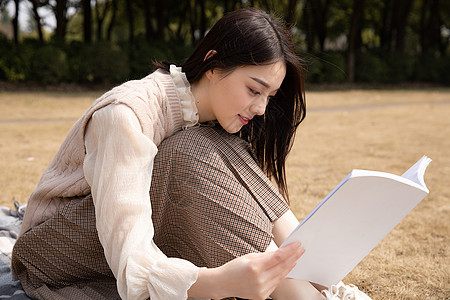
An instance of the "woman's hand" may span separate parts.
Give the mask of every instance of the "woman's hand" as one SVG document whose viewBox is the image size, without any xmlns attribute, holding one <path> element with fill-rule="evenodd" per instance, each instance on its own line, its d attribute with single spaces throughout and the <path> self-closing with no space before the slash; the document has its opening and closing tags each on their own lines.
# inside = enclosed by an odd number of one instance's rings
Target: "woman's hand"
<svg viewBox="0 0 450 300">
<path fill-rule="evenodd" d="M 235 259 L 217 268 L 211 269 L 201 269 L 197 280 L 188 292 L 189 296 L 194 297 L 206 297 L 218 299 L 228 297 L 238 297 L 250 299 L 267 299 L 278 285 L 292 269 L 305 250 L 298 241 L 274 251 L 262 253 L 251 253 Z"/>
</svg>

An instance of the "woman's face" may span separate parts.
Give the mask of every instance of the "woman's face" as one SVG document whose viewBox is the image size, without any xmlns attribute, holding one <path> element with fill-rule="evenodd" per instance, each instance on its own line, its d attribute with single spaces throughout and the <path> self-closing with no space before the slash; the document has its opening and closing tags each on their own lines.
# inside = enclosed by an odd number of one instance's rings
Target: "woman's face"
<svg viewBox="0 0 450 300">
<path fill-rule="evenodd" d="M 284 62 L 277 62 L 272 64 L 257 66 L 246 66 L 240 67 L 229 73 L 225 74 L 216 69 L 205 73 L 209 80 L 208 91 L 208 114 L 213 119 L 217 120 L 226 131 L 230 133 L 238 132 L 245 125 L 256 115 L 263 115 L 270 98 L 276 94 L 284 79 L 286 72 L 286 67 Z"/>
</svg>

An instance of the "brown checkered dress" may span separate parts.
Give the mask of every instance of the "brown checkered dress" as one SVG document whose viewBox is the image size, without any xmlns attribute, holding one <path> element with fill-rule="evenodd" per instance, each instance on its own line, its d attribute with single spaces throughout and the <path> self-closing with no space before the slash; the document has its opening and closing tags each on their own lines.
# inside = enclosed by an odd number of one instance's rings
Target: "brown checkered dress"
<svg viewBox="0 0 450 300">
<path fill-rule="evenodd" d="M 163 142 L 160 146 L 154 165 L 150 196 L 152 200 L 153 219 L 155 230 L 155 242 L 167 256 L 187 259 L 198 266 L 215 267 L 246 253 L 264 251 L 272 238 L 272 223 L 287 210 L 288 206 L 255 161 L 248 144 L 237 137 L 229 134 L 219 127 L 202 126 L 180 132 Z M 115 279 L 107 264 L 95 228 L 95 216 L 92 198 L 89 194 L 86 198 L 72 200 L 52 218 L 22 235 L 16 243 L 12 263 L 27 294 L 36 299 L 120 299 L 116 289 Z"/>
</svg>

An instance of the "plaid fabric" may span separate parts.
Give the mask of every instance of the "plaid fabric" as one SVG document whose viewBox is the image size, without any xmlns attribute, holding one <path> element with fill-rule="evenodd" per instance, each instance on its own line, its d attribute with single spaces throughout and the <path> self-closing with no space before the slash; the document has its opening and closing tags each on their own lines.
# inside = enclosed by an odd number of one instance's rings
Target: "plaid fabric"
<svg viewBox="0 0 450 300">
<path fill-rule="evenodd" d="M 286 203 L 258 166 L 247 144 L 239 138 L 230 135 L 218 127 L 198 127 L 178 133 L 161 144 L 154 166 L 151 194 L 156 243 L 168 256 L 184 258 L 199 266 L 215 267 L 246 253 L 264 251 L 272 238 L 272 223 L 289 208 Z M 22 235 L 16 242 L 13 252 L 12 265 L 27 294 L 36 299 L 120 299 L 116 289 L 115 279 L 107 264 L 95 227 L 95 212 L 91 195 L 81 199 L 73 199 L 52 218 Z"/>
<path fill-rule="evenodd" d="M 199 128 L 182 131 L 167 139 L 160 145 L 153 172 L 151 193 L 153 217 L 155 228 L 155 242 L 167 256 L 184 258 L 201 267 L 217 267 L 239 256 L 252 252 L 263 252 L 272 240 L 272 222 L 288 210 L 288 206 L 275 187 L 265 175 L 256 162 L 248 144 L 238 137 L 231 135 L 218 126 L 212 127 L 203 126 Z"/>
<path fill-rule="evenodd" d="M 120 299 L 117 292 L 115 279 L 107 264 L 95 227 L 95 212 L 92 197 L 88 196 L 82 199 L 73 199 L 53 217 L 44 223 L 31 229 L 18 239 L 13 250 L 12 265 L 26 293 L 31 297 L 37 299 Z"/>
</svg>

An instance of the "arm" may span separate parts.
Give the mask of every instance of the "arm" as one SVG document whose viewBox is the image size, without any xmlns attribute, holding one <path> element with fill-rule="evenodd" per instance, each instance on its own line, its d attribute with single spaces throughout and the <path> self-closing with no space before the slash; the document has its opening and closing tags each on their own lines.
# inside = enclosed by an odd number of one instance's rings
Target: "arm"
<svg viewBox="0 0 450 300">
<path fill-rule="evenodd" d="M 197 277 L 198 268 L 187 261 L 174 258 L 167 258 L 156 246 L 153 241 L 153 228 L 149 192 L 154 157 L 158 151 L 155 144 L 142 133 L 140 125 L 134 113 L 126 105 L 109 105 L 95 113 L 90 121 L 86 132 L 85 141 L 87 154 L 84 163 L 85 177 L 91 187 L 95 208 L 98 235 L 104 249 L 107 261 L 116 278 L 119 294 L 124 299 L 183 299 L 187 297 L 187 291 Z"/>
<path fill-rule="evenodd" d="M 274 241 L 277 246 L 280 246 L 293 230 L 299 225 L 299 221 L 298 220 L 291 210 L 290 209 L 274 222 L 274 226 L 272 232 L 274 237 Z"/>
<path fill-rule="evenodd" d="M 298 221 L 293 212 L 289 210 L 275 222 L 273 230 L 275 242 L 271 243 L 265 253 L 252 254 L 248 254 L 233 260 L 226 264 L 218 268 L 212 269 L 202 269 L 199 273 L 198 279 L 188 292 L 189 296 L 204 296 L 206 291 L 210 290 L 215 292 L 212 298 L 223 298 L 227 296 L 238 295 L 243 298 L 256 299 L 265 299 L 270 295 L 275 299 L 304 299 L 308 300 L 321 299 L 325 299 L 310 282 L 286 278 L 286 276 L 294 266 L 297 259 L 299 259 L 304 252 L 304 248 L 300 248 L 300 243 L 292 244 L 279 248 L 275 243 L 281 244 L 294 228 L 298 225 Z"/>
<path fill-rule="evenodd" d="M 296 261 L 304 252 L 303 248 L 300 248 L 300 243 L 293 243 L 274 251 L 262 253 L 251 253 L 235 259 L 217 268 L 209 269 L 201 269 L 197 280 L 188 292 L 189 296 L 196 297 L 205 297 L 219 299 L 227 297 L 236 296 L 248 299 L 266 299 L 273 291 L 294 266 Z"/>
<path fill-rule="evenodd" d="M 153 241 L 153 228 L 149 195 L 149 189 L 154 157 L 157 151 L 156 146 L 142 133 L 136 117 L 130 109 L 123 105 L 112 105 L 96 112 L 88 125 L 85 140 L 87 153 L 84 164 L 85 177 L 91 187 L 96 211 L 98 233 L 109 265 L 117 279 L 119 293 L 123 299 L 141 299 L 151 297 L 151 299 L 183 299 L 188 296 L 209 298 L 231 296 L 238 296 L 256 299 L 263 299 L 270 294 L 278 283 L 292 268 L 295 262 L 303 253 L 298 243 L 271 253 L 253 254 L 246 255 L 217 268 L 209 269 L 199 269 L 186 260 L 166 257 L 156 246 Z"/>
<path fill-rule="evenodd" d="M 306 281 L 293 279 L 289 278 L 285 278 L 279 285 L 272 295 L 273 299 L 325 299 L 323 295 L 318 292 L 322 289 L 325 287 L 316 286 L 311 283 Z M 290 209 L 274 222 L 273 233 L 275 242 L 270 245 L 268 250 L 272 250 L 277 249 L 289 235 L 299 224 L 298 220 Z"/>
</svg>

